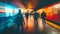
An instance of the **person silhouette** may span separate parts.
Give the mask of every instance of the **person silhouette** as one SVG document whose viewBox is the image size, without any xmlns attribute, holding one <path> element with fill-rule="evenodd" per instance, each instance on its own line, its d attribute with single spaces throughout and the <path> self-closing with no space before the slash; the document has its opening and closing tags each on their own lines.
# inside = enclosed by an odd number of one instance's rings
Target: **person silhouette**
<svg viewBox="0 0 60 34">
<path fill-rule="evenodd" d="M 15 20 L 14 18 L 14 22 L 17 24 L 18 34 L 19 34 L 20 30 L 21 27 L 21 32 L 23 32 L 23 25 L 24 21 L 23 16 L 21 12 L 21 11 L 20 9 L 18 15 L 17 13 Z"/>
<path fill-rule="evenodd" d="M 34 23 L 36 31 L 37 31 L 38 25 L 38 21 L 39 15 L 36 11 L 34 14 Z"/>
<path fill-rule="evenodd" d="M 39 23 L 38 22 L 39 14 L 36 12 L 34 14 L 34 18 L 35 22 Z"/>
<path fill-rule="evenodd" d="M 44 32 L 46 33 L 42 33 L 45 34 L 47 33 L 45 32 L 46 30 L 45 31 L 45 26 L 47 26 L 46 21 L 45 23 L 46 17 L 46 13 L 43 11 L 41 14 L 42 22 L 43 28 L 42 32 Z"/>
<path fill-rule="evenodd" d="M 46 13 L 43 11 L 41 15 L 42 21 L 43 22 L 45 22 L 46 17 Z"/>
<path fill-rule="evenodd" d="M 26 14 L 25 12 L 25 16 L 26 18 L 28 23 L 29 12 L 27 12 Z"/>
</svg>

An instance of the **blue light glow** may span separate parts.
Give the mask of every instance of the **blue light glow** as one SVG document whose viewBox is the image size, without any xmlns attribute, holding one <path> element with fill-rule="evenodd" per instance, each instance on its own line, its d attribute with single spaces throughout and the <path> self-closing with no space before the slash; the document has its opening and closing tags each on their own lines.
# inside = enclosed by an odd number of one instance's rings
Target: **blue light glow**
<svg viewBox="0 0 60 34">
<path fill-rule="evenodd" d="M 19 9 L 18 8 L 18 7 L 11 4 L 0 2 L 0 7 L 3 8 L 3 10 L 6 10 L 4 12 L 6 13 L 6 17 L 11 16 L 13 16 L 17 14 Z M 2 6 L 3 7 L 1 7 L 1 6 Z"/>
<path fill-rule="evenodd" d="M 6 16 L 9 17 L 7 16 L 12 16 L 18 13 L 18 8 L 17 8 L 13 6 L 8 4 L 9 5 L 4 6 L 7 8 L 5 8 Z"/>
<path fill-rule="evenodd" d="M 9 8 L 5 8 L 6 14 L 6 16 L 12 16 L 13 14 L 13 9 Z"/>
</svg>

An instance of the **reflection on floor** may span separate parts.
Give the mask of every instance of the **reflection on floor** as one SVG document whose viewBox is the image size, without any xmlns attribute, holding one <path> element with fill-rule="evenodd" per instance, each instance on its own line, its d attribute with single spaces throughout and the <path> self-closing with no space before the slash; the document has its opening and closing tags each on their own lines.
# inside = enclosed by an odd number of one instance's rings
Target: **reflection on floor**
<svg viewBox="0 0 60 34">
<path fill-rule="evenodd" d="M 28 32 L 30 32 L 31 34 L 31 31 L 34 32 L 34 34 L 38 34 L 36 33 L 40 34 L 60 34 L 60 30 L 57 29 L 51 26 L 46 23 L 42 23 L 42 18 L 39 18 L 38 21 L 38 27 L 36 32 L 35 32 L 34 28 L 35 29 L 34 25 L 34 21 L 32 15 L 30 18 L 29 16 L 28 23 Z M 34 31 L 32 31 L 32 30 L 33 30 Z M 30 33 L 28 33 L 28 34 L 29 34 Z"/>
<path fill-rule="evenodd" d="M 33 16 L 29 16 L 28 21 L 27 20 L 25 16 L 24 19 L 25 23 L 24 26 L 24 30 L 23 34 L 60 34 L 60 30 L 57 29 L 51 26 L 46 23 L 42 22 L 42 18 L 39 18 L 38 21 L 38 27 L 35 27 L 34 23 L 34 19 Z M 18 32 L 16 26 L 17 25 L 12 26 L 11 28 L 7 28 L 4 32 L 4 34 L 17 34 Z M 22 34 L 21 31 L 20 34 Z M 0 33 L 2 33 L 1 31 Z"/>
</svg>

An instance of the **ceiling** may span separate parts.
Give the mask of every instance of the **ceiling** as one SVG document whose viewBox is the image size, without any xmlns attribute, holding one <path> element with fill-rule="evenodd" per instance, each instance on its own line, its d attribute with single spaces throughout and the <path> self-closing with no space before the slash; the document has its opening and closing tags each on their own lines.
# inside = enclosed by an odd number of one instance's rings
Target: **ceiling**
<svg viewBox="0 0 60 34">
<path fill-rule="evenodd" d="M 44 7 L 54 3 L 57 2 L 59 2 L 59 0 L 0 0 L 0 2 L 3 2 L 11 4 L 20 8 L 24 8 L 29 9 L 37 10 Z"/>
</svg>

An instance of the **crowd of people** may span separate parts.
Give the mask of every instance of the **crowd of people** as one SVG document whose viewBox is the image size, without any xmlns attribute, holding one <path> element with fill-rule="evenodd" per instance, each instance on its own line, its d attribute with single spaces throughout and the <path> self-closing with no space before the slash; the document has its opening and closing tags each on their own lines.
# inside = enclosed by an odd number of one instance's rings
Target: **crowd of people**
<svg viewBox="0 0 60 34">
<path fill-rule="evenodd" d="M 28 16 L 30 15 L 31 17 L 31 14 L 34 18 L 34 22 L 36 29 L 38 26 L 38 18 L 40 18 L 44 19 L 41 21 L 45 22 L 46 13 L 43 11 L 41 15 L 41 18 L 40 15 L 35 11 L 31 11 L 29 14 L 28 10 L 25 14 L 25 16 L 28 22 Z M 21 28 L 21 32 L 23 32 L 23 26 L 24 22 L 23 13 L 22 15 L 21 10 L 19 10 L 19 13 L 14 16 L 16 16 L 14 20 L 14 24 L 15 22 L 17 24 L 18 32 L 19 34 L 20 30 L 20 26 Z"/>
</svg>

